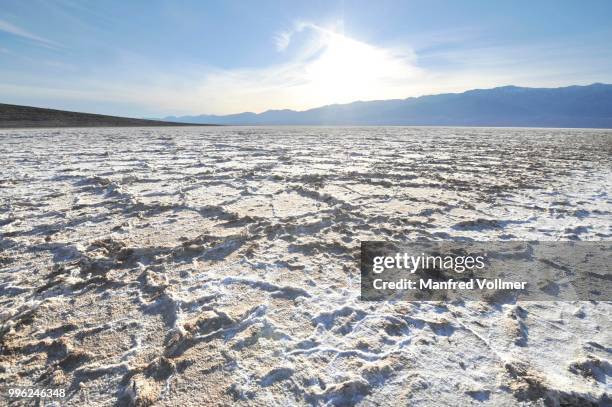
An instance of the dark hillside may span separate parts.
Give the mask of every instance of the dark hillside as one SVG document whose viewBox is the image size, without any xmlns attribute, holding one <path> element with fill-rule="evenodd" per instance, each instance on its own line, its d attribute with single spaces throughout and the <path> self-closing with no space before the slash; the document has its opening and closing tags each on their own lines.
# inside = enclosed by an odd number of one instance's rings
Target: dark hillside
<svg viewBox="0 0 612 407">
<path fill-rule="evenodd" d="M 5 104 L 0 104 L 0 128 L 32 128 L 55 127 L 130 127 L 153 126 L 186 126 L 191 125 L 188 123 L 174 123 L 162 121 L 140 119 L 94 114 L 75 112 L 51 109 Z M 206 124 L 192 124 L 200 126 Z"/>
</svg>

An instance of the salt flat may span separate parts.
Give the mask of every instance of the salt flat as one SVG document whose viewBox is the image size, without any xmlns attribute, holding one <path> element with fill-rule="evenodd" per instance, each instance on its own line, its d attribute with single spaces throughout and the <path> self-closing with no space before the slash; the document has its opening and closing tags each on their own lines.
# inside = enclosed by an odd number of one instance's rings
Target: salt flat
<svg viewBox="0 0 612 407">
<path fill-rule="evenodd" d="M 612 304 L 588 302 L 462 303 L 376 303 L 359 301 L 359 246 L 361 240 L 450 239 L 501 240 L 609 240 L 612 236 L 612 132 L 589 130 L 457 128 L 284 128 L 213 127 L 209 128 L 51 129 L 0 131 L 0 290 L 1 334 L 0 381 L 5 384 L 52 385 L 69 388 L 68 405 L 156 404 L 163 405 L 500 405 L 555 403 L 577 405 L 610 403 Z"/>
</svg>

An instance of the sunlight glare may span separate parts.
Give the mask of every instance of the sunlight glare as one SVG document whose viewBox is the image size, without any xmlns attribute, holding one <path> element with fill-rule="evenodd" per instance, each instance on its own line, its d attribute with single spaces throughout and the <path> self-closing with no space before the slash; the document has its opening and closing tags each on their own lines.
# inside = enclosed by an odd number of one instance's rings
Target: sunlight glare
<svg viewBox="0 0 612 407">
<path fill-rule="evenodd" d="M 318 58 L 306 66 L 306 77 L 315 92 L 332 103 L 340 103 L 363 99 L 374 98 L 382 94 L 381 90 L 393 85 L 394 80 L 412 76 L 417 73 L 414 65 L 384 49 L 379 49 L 365 43 L 348 38 L 341 34 L 330 32 L 326 32 L 322 39 L 324 43 L 322 52 Z"/>
</svg>

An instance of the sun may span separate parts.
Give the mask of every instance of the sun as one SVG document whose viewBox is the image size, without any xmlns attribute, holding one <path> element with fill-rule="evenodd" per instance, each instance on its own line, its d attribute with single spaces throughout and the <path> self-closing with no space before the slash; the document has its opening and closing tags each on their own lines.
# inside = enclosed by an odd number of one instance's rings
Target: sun
<svg viewBox="0 0 612 407">
<path fill-rule="evenodd" d="M 306 66 L 306 76 L 321 97 L 333 103 L 343 103 L 361 99 L 375 98 L 381 94 L 381 89 L 391 85 L 392 78 L 405 77 L 412 74 L 412 67 L 385 49 L 381 49 L 334 32 L 326 32 L 321 39 L 322 46 L 318 58 Z"/>
</svg>

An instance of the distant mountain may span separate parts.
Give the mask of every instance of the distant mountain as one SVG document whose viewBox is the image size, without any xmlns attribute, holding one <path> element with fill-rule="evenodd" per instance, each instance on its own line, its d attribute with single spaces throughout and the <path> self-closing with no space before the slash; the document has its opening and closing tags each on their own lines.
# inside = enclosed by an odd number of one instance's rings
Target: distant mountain
<svg viewBox="0 0 612 407">
<path fill-rule="evenodd" d="M 183 123 L 169 122 L 121 117 L 75 112 L 51 109 L 5 104 L 0 104 L 0 128 L 29 128 L 52 127 L 112 127 L 169 126 L 184 126 L 189 124 Z"/>
<path fill-rule="evenodd" d="M 416 125 L 560 127 L 612 128 L 612 85 L 596 83 L 588 86 L 573 86 L 557 88 L 531 88 L 507 86 L 490 89 L 479 89 L 458 93 L 453 93 L 389 100 L 358 102 L 325 106 L 304 111 L 282 110 L 271 110 L 258 114 L 248 112 L 223 116 L 208 115 L 175 117 L 171 116 L 164 119 L 168 121 L 183 122 L 246 125 Z"/>
</svg>

